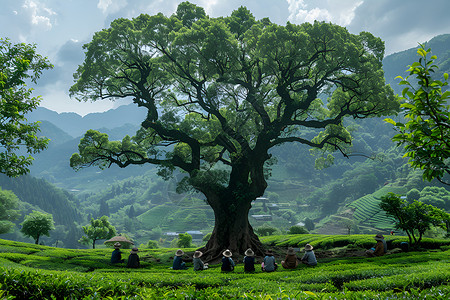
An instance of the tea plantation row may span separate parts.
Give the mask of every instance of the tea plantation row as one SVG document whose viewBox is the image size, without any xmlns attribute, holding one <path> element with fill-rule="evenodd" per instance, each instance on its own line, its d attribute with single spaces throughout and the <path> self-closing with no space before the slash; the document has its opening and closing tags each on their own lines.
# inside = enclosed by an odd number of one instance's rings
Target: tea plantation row
<svg viewBox="0 0 450 300">
<path fill-rule="evenodd" d="M 81 250 L 64 249 L 0 240 L 0 298 L 7 299 L 95 299 L 244 299 L 389 299 L 417 298 L 450 299 L 450 241 L 446 240 L 429 242 L 434 248 L 416 252 L 390 254 L 380 258 L 350 257 L 328 258 L 319 259 L 319 265 L 315 268 L 300 266 L 294 270 L 280 269 L 273 273 L 263 273 L 259 270 L 253 274 L 244 274 L 242 264 L 238 263 L 234 273 L 221 273 L 219 265 L 213 265 L 210 269 L 200 272 L 191 270 L 180 271 L 170 270 L 171 260 L 175 249 L 143 249 L 139 254 L 143 261 L 141 269 L 133 270 L 127 269 L 122 265 L 109 265 L 111 249 Z M 287 245 L 296 246 L 306 241 L 317 244 L 316 250 L 320 252 L 318 245 L 344 244 L 344 238 L 333 236 L 294 235 L 288 236 L 270 237 L 270 241 L 264 240 L 266 244 L 281 254 L 285 251 Z M 370 236 L 347 236 L 347 245 L 356 245 L 358 240 L 370 240 Z M 194 249 L 184 249 L 191 257 Z M 123 250 L 125 259 L 128 250 Z M 234 258 L 240 262 L 241 257 Z"/>
</svg>

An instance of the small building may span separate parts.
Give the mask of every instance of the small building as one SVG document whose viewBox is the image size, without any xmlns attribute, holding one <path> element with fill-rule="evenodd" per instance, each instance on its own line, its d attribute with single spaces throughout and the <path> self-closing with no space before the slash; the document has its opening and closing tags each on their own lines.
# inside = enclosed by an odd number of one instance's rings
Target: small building
<svg viewBox="0 0 450 300">
<path fill-rule="evenodd" d="M 255 219 L 257 221 L 272 221 L 272 216 L 270 215 L 251 215 L 251 217 Z"/>
</svg>

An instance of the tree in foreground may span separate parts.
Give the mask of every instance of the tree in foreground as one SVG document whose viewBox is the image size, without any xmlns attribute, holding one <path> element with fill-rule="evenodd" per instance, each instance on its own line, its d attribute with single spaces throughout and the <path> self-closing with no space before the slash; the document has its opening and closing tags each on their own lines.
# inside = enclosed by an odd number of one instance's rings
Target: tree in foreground
<svg viewBox="0 0 450 300">
<path fill-rule="evenodd" d="M 390 193 L 385 196 L 381 197 L 380 207 L 385 211 L 387 215 L 393 217 L 395 220 L 395 228 L 404 231 L 408 236 L 410 245 L 415 246 L 419 245 L 425 232 L 434 226 L 446 229 L 449 223 L 450 215 L 443 210 L 416 200 L 410 203 L 399 195 L 392 193 Z"/>
<path fill-rule="evenodd" d="M 443 91 L 448 84 L 448 74 L 444 73 L 444 82 L 432 77 L 438 67 L 433 63 L 437 56 L 428 57 L 431 51 L 430 49 L 425 50 L 422 44 L 417 51 L 419 58 L 418 62 L 414 62 L 408 69 L 409 75 L 404 79 L 400 76 L 396 77 L 401 79 L 399 84 L 407 86 L 402 91 L 402 99 L 404 103 L 400 104 L 404 111 L 406 123 L 396 122 L 389 118 L 385 120 L 394 125 L 396 130 L 400 132 L 391 139 L 399 145 L 404 145 L 406 152 L 404 156 L 409 158 L 409 164 L 414 168 L 418 168 L 423 170 L 423 178 L 429 181 L 435 178 L 445 184 L 450 185 L 449 181 L 443 177 L 450 174 L 450 167 L 449 163 L 450 153 L 450 107 L 448 102 L 450 99 L 450 91 Z"/>
<path fill-rule="evenodd" d="M 22 227 L 20 231 L 26 236 L 35 239 L 35 244 L 39 244 L 39 239 L 42 235 L 49 236 L 49 232 L 55 228 L 53 218 L 51 214 L 41 212 L 37 211 L 33 211 L 33 212 L 26 216 L 23 222 L 21 223 Z"/>
<path fill-rule="evenodd" d="M 351 144 L 351 137 L 344 124 L 345 116 L 358 119 L 389 114 L 399 108 L 392 91 L 385 85 L 382 65 L 384 43 L 366 31 L 354 36 L 342 27 L 328 23 L 276 25 L 267 19 L 256 20 L 246 8 L 240 7 L 228 17 L 213 18 L 206 16 L 203 9 L 187 2 L 182 2 L 173 16 L 155 15 L 141 15 L 131 20 L 119 19 L 112 22 L 110 28 L 95 33 L 91 42 L 85 45 L 86 53 L 85 60 L 74 75 L 75 82 L 70 91 L 72 96 L 83 101 L 131 97 L 136 105 L 149 111 L 141 128 L 133 138 L 127 136 L 121 141 L 109 141 L 107 135 L 90 129 L 80 141 L 79 152 L 71 156 L 70 165 L 76 169 L 93 165 L 104 169 L 114 164 L 120 167 L 149 163 L 159 166 L 159 175 L 168 178 L 176 168 L 187 176 L 178 185 L 178 191 L 193 189 L 204 194 L 215 215 L 215 226 L 210 239 L 203 250 L 206 260 L 218 259 L 225 248 L 241 254 L 250 247 L 259 255 L 263 254 L 262 245 L 249 224 L 248 215 L 252 201 L 264 194 L 273 160 L 269 150 L 285 143 L 300 143 L 322 152 L 317 165 L 325 165 L 333 160 L 328 151 L 341 151 L 345 156 Z"/>
<path fill-rule="evenodd" d="M 0 234 L 9 232 L 14 225 L 12 221 L 16 220 L 19 216 L 19 210 L 17 209 L 19 201 L 17 197 L 12 191 L 4 190 L 0 189 Z"/>
<path fill-rule="evenodd" d="M 45 69 L 49 69 L 53 67 L 48 60 L 35 52 L 35 46 L 23 43 L 19 44 L 13 44 L 7 39 L 0 39 L 0 172 L 8 176 L 13 177 L 27 173 L 33 160 L 31 155 L 26 156 L 17 154 L 19 150 L 26 150 L 27 153 L 32 154 L 39 152 L 46 148 L 49 140 L 45 138 L 38 137 L 39 127 L 38 122 L 28 124 L 25 115 L 35 109 L 40 104 L 40 97 L 32 97 L 32 89 L 27 88 L 26 81 L 29 80 L 35 83 Z"/>
<path fill-rule="evenodd" d="M 98 219 L 91 218 L 90 224 L 82 227 L 84 234 L 79 241 L 81 243 L 86 245 L 91 244 L 94 250 L 95 248 L 95 244 L 97 240 L 109 239 L 116 235 L 116 231 L 115 227 L 110 224 L 107 216 L 103 216 Z"/>
</svg>

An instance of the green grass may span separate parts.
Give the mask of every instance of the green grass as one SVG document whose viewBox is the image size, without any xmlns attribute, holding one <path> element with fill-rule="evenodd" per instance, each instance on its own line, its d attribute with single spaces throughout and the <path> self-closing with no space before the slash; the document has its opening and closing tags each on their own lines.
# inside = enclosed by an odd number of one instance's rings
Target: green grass
<svg viewBox="0 0 450 300">
<path fill-rule="evenodd" d="M 262 273 L 259 269 L 253 274 L 244 274 L 242 263 L 238 263 L 234 273 L 222 273 L 219 265 L 212 265 L 210 269 L 202 272 L 193 272 L 192 263 L 188 262 L 189 270 L 177 271 L 170 269 L 173 255 L 176 249 L 139 249 L 143 268 L 130 270 L 123 265 L 109 265 L 111 249 L 80 250 L 64 249 L 0 240 L 0 299 L 53 299 L 146 299 L 331 299 L 396 299 L 413 298 L 448 299 L 450 295 L 450 240 L 435 240 L 427 239 L 425 244 L 430 249 L 425 251 L 392 254 L 380 258 L 346 257 L 319 259 L 319 265 L 312 268 L 301 266 L 294 270 L 285 270 L 281 268 L 273 273 Z M 310 235 L 269 236 L 262 239 L 266 247 L 274 247 L 277 253 L 284 253 L 287 246 L 302 246 L 307 242 L 315 245 L 315 251 L 319 252 L 324 248 L 333 250 L 333 247 L 361 246 L 374 243 L 372 236 L 366 235 L 338 236 Z M 390 243 L 394 245 L 404 237 L 392 237 Z M 195 249 L 184 249 L 190 258 Z M 123 257 L 127 258 L 128 250 L 123 250 Z M 281 257 L 277 257 L 278 264 Z"/>
</svg>

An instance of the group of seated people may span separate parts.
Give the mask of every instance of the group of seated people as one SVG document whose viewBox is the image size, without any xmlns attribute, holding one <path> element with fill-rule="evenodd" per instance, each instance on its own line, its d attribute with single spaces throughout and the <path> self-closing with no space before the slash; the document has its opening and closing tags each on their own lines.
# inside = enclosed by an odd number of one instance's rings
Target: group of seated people
<svg viewBox="0 0 450 300">
<path fill-rule="evenodd" d="M 280 263 L 286 269 L 293 269 L 297 267 L 299 263 L 299 261 L 307 265 L 313 266 L 317 265 L 317 261 L 311 245 L 306 244 L 305 248 L 306 254 L 300 259 L 298 259 L 293 248 L 289 246 L 285 260 Z M 261 265 L 261 270 L 264 272 L 274 272 L 278 267 L 273 252 L 269 249 L 265 254 L 265 256 Z M 232 252 L 228 249 L 222 252 L 223 257 L 221 261 L 222 262 L 221 269 L 222 272 L 233 272 L 236 265 L 232 257 Z M 243 260 L 245 272 L 255 272 L 255 254 L 252 249 L 248 249 L 244 252 L 245 256 Z M 187 269 L 186 263 L 183 261 L 182 257 L 184 253 L 180 248 L 175 254 L 172 269 L 177 270 L 183 270 Z M 208 264 L 203 262 L 200 257 L 204 254 L 200 251 L 195 251 L 193 257 L 194 270 L 197 271 L 208 269 Z"/>
<path fill-rule="evenodd" d="M 281 263 L 282 267 L 286 269 L 295 269 L 300 262 L 306 265 L 313 266 L 317 265 L 317 260 L 313 250 L 313 245 L 305 244 L 305 254 L 299 259 L 296 254 L 294 248 L 289 247 L 285 258 Z M 374 238 L 377 242 L 376 246 L 366 251 L 366 255 L 370 257 L 383 256 L 387 251 L 387 245 L 382 234 L 377 234 Z M 270 248 L 265 254 L 261 267 L 262 272 L 271 272 L 276 271 L 278 267 L 273 253 Z M 232 258 L 232 252 L 227 249 L 223 253 L 221 269 L 224 273 L 233 271 L 236 264 Z M 245 255 L 243 260 L 245 272 L 255 272 L 255 253 L 250 248 L 245 251 Z M 174 270 L 184 270 L 188 268 L 183 260 L 184 251 L 180 249 L 175 252 L 172 268 Z M 201 258 L 203 252 L 196 250 L 193 255 L 193 259 L 194 271 L 199 271 L 208 269 L 208 264 L 203 262 Z M 140 268 L 140 263 L 137 247 L 133 247 L 127 261 L 127 268 Z M 121 244 L 118 242 L 114 244 L 114 250 L 111 257 L 111 263 L 122 263 L 125 261 L 121 257 Z"/>
</svg>

